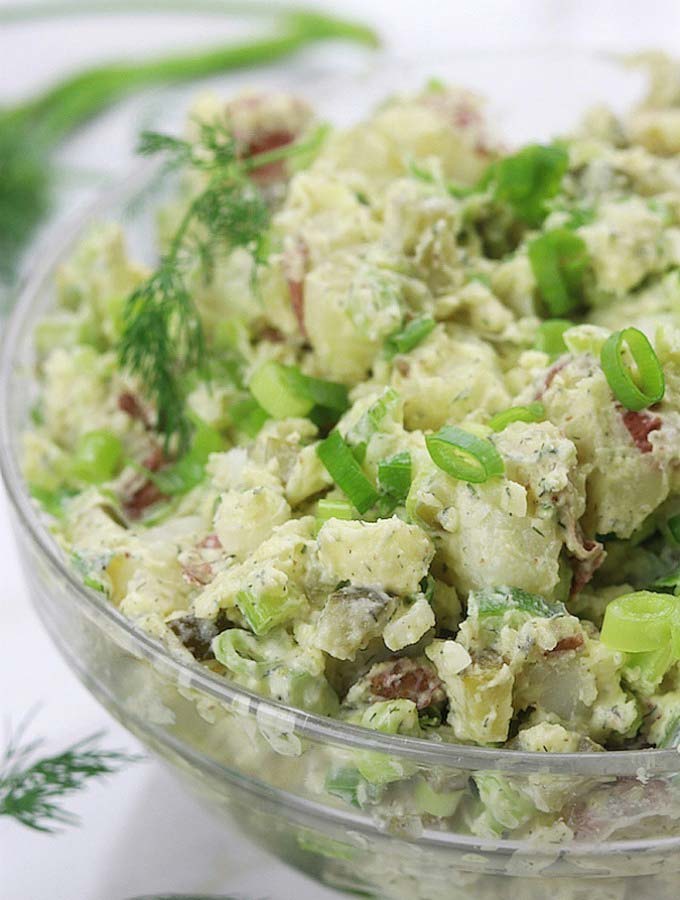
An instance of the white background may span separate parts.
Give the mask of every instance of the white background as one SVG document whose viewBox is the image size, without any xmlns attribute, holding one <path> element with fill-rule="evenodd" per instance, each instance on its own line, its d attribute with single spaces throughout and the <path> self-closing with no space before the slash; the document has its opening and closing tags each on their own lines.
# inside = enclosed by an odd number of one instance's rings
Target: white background
<svg viewBox="0 0 680 900">
<path fill-rule="evenodd" d="M 282 900 L 309 900 L 335 896 L 283 867 L 225 828 L 195 803 L 158 762 L 149 759 L 69 800 L 69 808 L 82 817 L 82 826 L 51 837 L 34 833 L 0 817 L 0 899 L 5 900 L 118 900 L 151 892 L 237 893 L 246 897 Z M 333 10 L 370 21 L 381 31 L 389 48 L 402 53 L 422 53 L 488 46 L 576 45 L 617 51 L 661 46 L 680 55 L 680 3 L 675 0 L 611 0 L 604 2 L 557 0 L 500 0 L 468 3 L 461 0 L 336 0 Z M 19 722 L 36 703 L 42 706 L 33 728 L 55 751 L 103 727 L 107 746 L 139 751 L 135 743 L 89 696 L 63 664 L 40 627 L 28 602 L 7 521 L 6 500 L 0 487 L 0 721 Z M 234 26 L 211 17 L 126 17 L 0 27 L 0 104 L 21 96 L 64 71 L 87 62 L 212 41 L 239 33 Z M 64 157 L 66 161 L 96 158 L 96 169 L 119 170 L 127 165 L 136 118 L 113 122 L 107 134 L 106 146 L 75 142 Z"/>
</svg>

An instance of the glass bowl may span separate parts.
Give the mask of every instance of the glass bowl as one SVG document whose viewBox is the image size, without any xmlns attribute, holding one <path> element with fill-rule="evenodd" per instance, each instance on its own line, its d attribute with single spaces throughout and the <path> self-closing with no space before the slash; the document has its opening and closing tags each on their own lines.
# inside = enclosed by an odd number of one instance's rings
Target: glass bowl
<svg viewBox="0 0 680 900">
<path fill-rule="evenodd" d="M 100 702 L 150 749 L 168 763 L 204 799 L 265 848 L 326 883 L 354 893 L 389 898 L 543 898 L 547 896 L 615 900 L 635 897 L 676 898 L 680 865 L 680 755 L 674 750 L 547 754 L 476 748 L 381 734 L 309 714 L 261 698 L 199 667 L 176 659 L 164 646 L 134 628 L 103 596 L 85 587 L 70 568 L 27 493 L 19 465 L 19 444 L 36 392 L 32 338 L 35 325 L 53 301 L 54 272 L 95 219 L 122 220 L 136 254 L 147 258 L 153 251 L 153 210 L 147 197 L 158 171 L 146 163 L 34 254 L 12 316 L 5 327 L 0 360 L 0 467 L 8 493 L 19 552 L 31 594 L 42 621 L 69 665 Z M 642 78 L 604 57 L 555 49 L 538 51 L 468 53 L 443 61 L 377 59 L 349 73 L 311 80 L 305 91 L 324 117 L 342 122 L 358 118 L 389 92 L 416 87 L 430 75 L 480 90 L 488 96 L 492 115 L 510 141 L 546 137 L 569 128 L 589 104 L 605 100 L 622 109 L 642 91 Z M 417 793 L 423 778 L 455 790 L 474 808 L 480 783 L 530 800 L 549 822 L 567 820 L 572 831 L 551 829 L 530 839 L 516 837 L 508 818 L 491 837 L 481 837 L 459 818 L 429 815 Z M 376 797 L 356 798 L 342 778 L 360 753 L 401 774 Z"/>
</svg>

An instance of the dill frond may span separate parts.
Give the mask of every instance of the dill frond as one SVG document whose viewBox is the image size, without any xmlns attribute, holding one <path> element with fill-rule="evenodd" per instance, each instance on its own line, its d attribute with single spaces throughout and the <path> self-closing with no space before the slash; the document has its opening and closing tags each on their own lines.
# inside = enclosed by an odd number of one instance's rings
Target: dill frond
<svg viewBox="0 0 680 900">
<path fill-rule="evenodd" d="M 91 780 L 117 772 L 126 765 L 141 758 L 119 751 L 104 751 L 95 746 L 103 735 L 99 732 L 75 744 L 58 754 L 30 761 L 45 742 L 40 739 L 24 741 L 25 724 L 9 740 L 0 763 L 0 816 L 7 816 L 34 830 L 52 834 L 61 825 L 76 825 L 79 819 L 63 807 L 60 801 L 65 797 L 80 790 Z"/>
<path fill-rule="evenodd" d="M 204 187 L 191 201 L 157 270 L 129 297 L 124 314 L 124 327 L 118 351 L 120 365 L 139 377 L 157 411 L 156 428 L 165 436 L 166 448 L 173 438 L 177 439 L 180 451 L 186 449 L 192 427 L 185 409 L 185 375 L 195 367 L 206 371 L 206 342 L 200 318 L 187 286 L 186 273 L 198 265 L 206 283 L 211 279 L 217 253 L 240 248 L 249 249 L 257 265 L 265 261 L 271 213 L 262 193 L 249 176 L 252 171 L 265 164 L 298 156 L 310 160 L 327 133 L 324 126 L 303 140 L 244 159 L 239 156 L 236 143 L 226 124 L 204 123 L 199 126 L 199 139 L 194 143 L 155 132 L 144 132 L 141 138 L 140 151 L 146 155 L 164 154 L 172 167 L 184 168 L 204 173 Z"/>
</svg>

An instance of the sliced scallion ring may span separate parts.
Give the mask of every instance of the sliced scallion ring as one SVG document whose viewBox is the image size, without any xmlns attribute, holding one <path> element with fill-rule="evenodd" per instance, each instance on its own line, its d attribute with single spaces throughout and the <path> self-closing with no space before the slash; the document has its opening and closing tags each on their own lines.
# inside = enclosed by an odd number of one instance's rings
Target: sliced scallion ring
<svg viewBox="0 0 680 900">
<path fill-rule="evenodd" d="M 600 359 L 602 368 L 612 391 L 617 400 L 630 411 L 639 411 L 660 401 L 665 392 L 665 382 L 662 368 L 654 350 L 645 334 L 635 327 L 629 327 L 611 335 L 602 347 Z M 633 370 L 624 355 L 626 346 L 637 370 Z"/>
<path fill-rule="evenodd" d="M 670 595 L 645 591 L 640 591 L 619 596 L 607 605 L 601 632 L 601 639 L 603 643 L 614 650 L 635 653 L 657 650 L 671 641 L 674 623 L 678 621 L 678 599 Z"/>
<path fill-rule="evenodd" d="M 349 446 L 338 431 L 334 430 L 317 447 L 317 454 L 330 475 L 358 511 L 363 514 L 379 500 L 379 494 L 362 469 Z"/>
<path fill-rule="evenodd" d="M 477 436 L 457 426 L 445 426 L 437 433 L 426 436 L 426 445 L 430 456 L 435 464 L 449 475 L 460 480 L 472 483 L 483 483 L 492 477 L 504 475 L 504 465 L 501 456 L 489 440 Z"/>
<path fill-rule="evenodd" d="M 494 415 L 488 423 L 489 427 L 495 432 L 503 431 L 510 423 L 517 422 L 533 423 L 545 420 L 545 406 L 541 403 L 536 401 L 524 406 L 515 406 Z"/>
</svg>

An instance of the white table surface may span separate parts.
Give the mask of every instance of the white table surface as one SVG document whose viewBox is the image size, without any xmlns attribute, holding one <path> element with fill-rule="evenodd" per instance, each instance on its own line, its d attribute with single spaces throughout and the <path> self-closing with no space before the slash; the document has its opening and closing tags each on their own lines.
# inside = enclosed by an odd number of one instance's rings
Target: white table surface
<svg viewBox="0 0 680 900">
<path fill-rule="evenodd" d="M 323 889 L 264 854 L 201 808 L 156 760 L 148 759 L 70 799 L 69 808 L 82 817 L 82 825 L 52 837 L 35 833 L 0 817 L 0 899 L 5 900 L 123 900 L 136 894 L 168 892 L 223 893 L 276 900 L 321 900 L 339 895 Z M 335 0 L 334 10 L 374 22 L 394 50 L 408 53 L 466 47 L 565 44 L 623 50 L 660 46 L 680 54 L 680 4 L 675 0 L 591 0 L 477 0 L 473 4 L 454 0 Z M 28 601 L 7 518 L 7 502 L 0 486 L 0 559 L 3 568 L 0 595 L 0 730 L 7 719 L 15 724 L 36 704 L 42 705 L 33 729 L 55 751 L 100 729 L 107 730 L 106 746 L 140 751 L 138 744 L 98 706 L 63 663 L 42 630 Z M 66 69 L 107 56 L 184 46 L 204 40 L 212 42 L 235 32 L 230 26 L 212 19 L 157 16 L 151 19 L 97 19 L 81 22 L 76 30 L 72 22 L 0 27 L 0 104 L 39 86 Z M 85 138 L 72 143 L 66 161 L 96 159 L 97 168 L 122 169 L 128 164 L 132 135 L 143 106 L 123 122 L 112 121 L 106 146 L 93 147 Z M 92 191 L 84 190 L 72 202 L 83 202 Z"/>
</svg>

